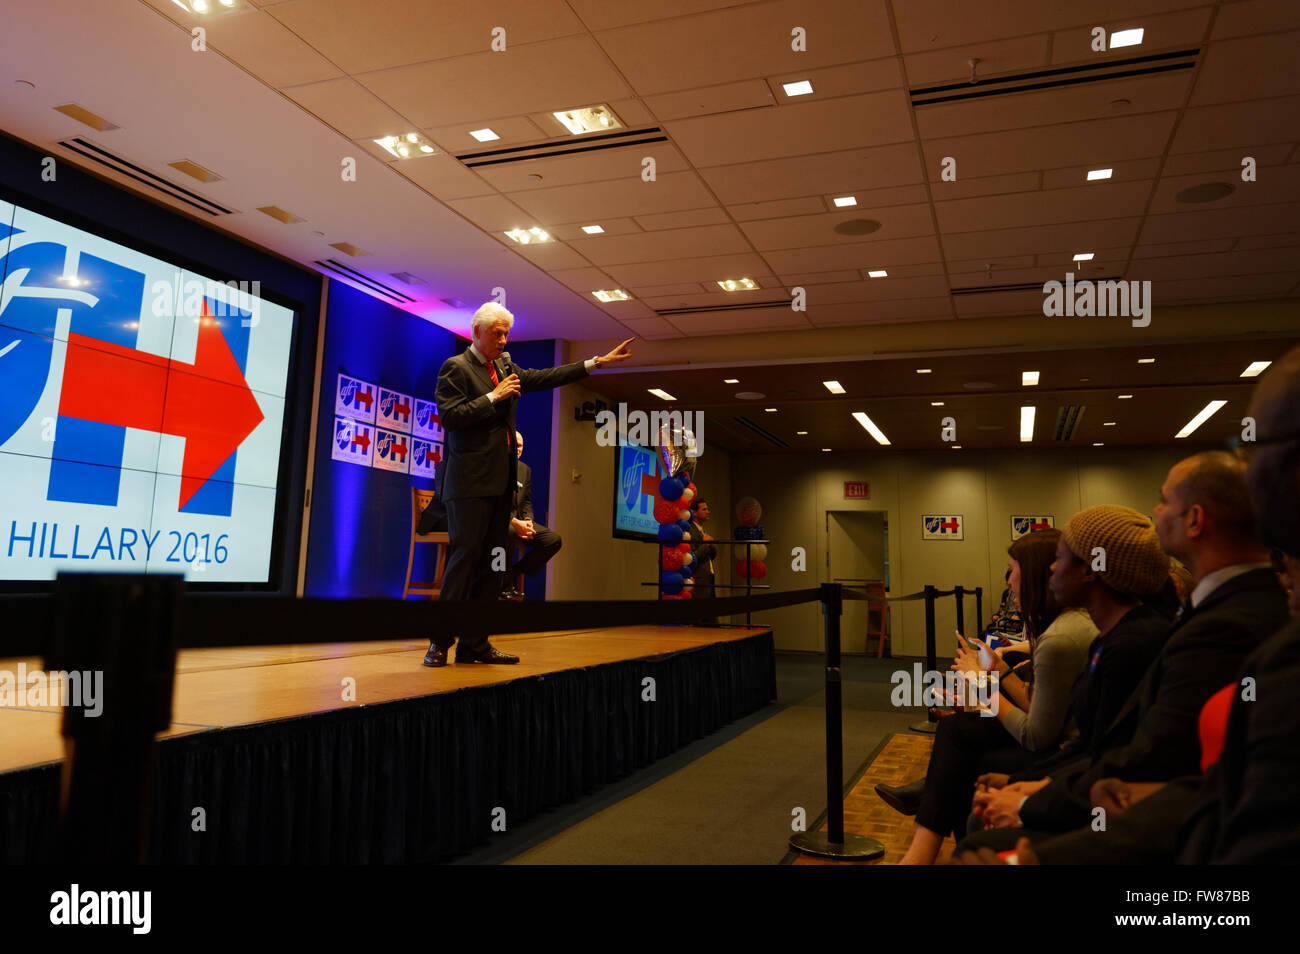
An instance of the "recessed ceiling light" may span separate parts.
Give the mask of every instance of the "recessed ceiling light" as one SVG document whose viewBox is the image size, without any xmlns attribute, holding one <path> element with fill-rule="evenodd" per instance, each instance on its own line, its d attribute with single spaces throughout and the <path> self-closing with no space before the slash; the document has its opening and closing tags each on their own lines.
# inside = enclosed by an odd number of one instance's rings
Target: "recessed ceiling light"
<svg viewBox="0 0 1300 954">
<path fill-rule="evenodd" d="M 1096 447 L 1100 447 L 1104 446 L 1104 442 L 1094 442 L 1093 441 L 1092 446 Z"/>
<path fill-rule="evenodd" d="M 869 278 L 882 278 L 887 277 L 887 270 L 881 269 L 879 270 L 869 270 L 868 273 Z"/>
<path fill-rule="evenodd" d="M 864 427 L 879 444 L 886 446 L 890 445 L 890 442 L 884 433 L 880 429 L 869 417 L 865 412 L 853 412 L 852 416 Z"/>
<path fill-rule="evenodd" d="M 916 373 L 921 374 L 927 374 L 932 373 L 932 369 L 926 368 L 921 369 L 916 369 Z"/>
<path fill-rule="evenodd" d="M 676 398 L 664 390 L 655 388 L 657 389 L 648 389 L 648 392 L 655 396 L 667 401 L 675 401 Z"/>
<path fill-rule="evenodd" d="M 500 138 L 491 128 L 483 128 L 470 131 L 469 134 L 479 142 L 486 142 L 496 140 Z"/>
<path fill-rule="evenodd" d="M 1020 441 L 1025 442 L 1032 441 L 1034 424 L 1036 412 L 1036 406 L 1021 406 L 1020 433 Z"/>
<path fill-rule="evenodd" d="M 945 402 L 941 401 L 932 401 L 930 406 L 937 406 L 935 407 L 945 406 Z"/>
<path fill-rule="evenodd" d="M 1256 377 L 1271 365 L 1271 361 L 1257 361 L 1252 363 L 1241 373 L 1240 377 Z"/>
<path fill-rule="evenodd" d="M 1093 181 L 1111 179 L 1114 169 L 1108 168 L 1097 169 L 1089 170 L 1086 177 L 1087 181 Z"/>
<path fill-rule="evenodd" d="M 718 286 L 726 291 L 749 290 L 756 289 L 760 287 L 754 279 L 745 277 L 746 278 L 722 280 L 717 281 Z"/>
<path fill-rule="evenodd" d="M 1103 426 L 1116 426 L 1116 422 L 1112 421 L 1107 421 L 1109 422 L 1103 422 Z"/>
<path fill-rule="evenodd" d="M 629 293 L 621 289 L 613 289 L 611 290 L 603 290 L 593 291 L 592 294 L 597 300 L 605 303 L 617 301 L 622 301 L 630 299 Z"/>
<path fill-rule="evenodd" d="M 787 83 L 783 83 L 783 89 L 786 95 L 791 97 L 810 94 L 814 91 L 811 82 L 806 80 Z"/>
<path fill-rule="evenodd" d="M 764 408 L 765 412 L 769 413 L 773 413 L 777 412 L 777 408 Z"/>
<path fill-rule="evenodd" d="M 548 233 L 538 227 L 534 227 L 527 229 L 516 229 L 508 231 L 504 233 L 518 243 L 526 245 L 532 243 L 542 243 L 548 241 L 550 237 Z"/>
<path fill-rule="evenodd" d="M 1126 399 L 1130 399 L 1134 396 L 1131 394 L 1121 394 L 1116 397 L 1121 400 Z"/>
<path fill-rule="evenodd" d="M 832 449 L 828 447 L 825 447 L 821 449 L 824 452 L 830 452 Z"/>
<path fill-rule="evenodd" d="M 1085 252 L 1081 253 L 1076 253 L 1073 257 L 1073 261 L 1079 262 L 1080 261 L 1089 261 L 1093 260 L 1095 253 L 1091 252 Z"/>
<path fill-rule="evenodd" d="M 1228 402 L 1222 400 L 1212 400 L 1174 436 L 1179 439 L 1185 438 L 1191 434 Z"/>
<path fill-rule="evenodd" d="M 372 140 L 398 159 L 404 159 L 433 154 L 435 150 L 432 144 L 422 134 L 412 132 L 404 134 L 387 136 Z"/>
<path fill-rule="evenodd" d="M 603 227 L 596 225 L 591 225 L 587 226 L 583 226 L 582 229 L 586 234 L 600 234 L 604 233 Z"/>
<path fill-rule="evenodd" d="M 809 432 L 801 430 L 796 432 L 798 436 L 806 436 Z"/>
<path fill-rule="evenodd" d="M 1155 363 L 1156 359 L 1154 358 L 1143 358 L 1138 360 L 1138 364 L 1150 364 Z"/>
<path fill-rule="evenodd" d="M 724 379 L 724 383 L 731 384 L 739 383 L 739 379 L 730 378 L 732 379 Z"/>
<path fill-rule="evenodd" d="M 607 104 L 596 105 L 555 112 L 552 114 L 571 134 L 578 135 L 593 132 L 598 132 L 623 127 L 622 122 Z"/>
<path fill-rule="evenodd" d="M 833 200 L 835 207 L 840 208 L 851 207 L 856 206 L 857 202 L 856 198 L 852 196 L 843 196 L 839 197 L 834 197 Z"/>
<path fill-rule="evenodd" d="M 1113 49 L 1135 45 L 1139 45 L 1143 42 L 1144 28 L 1135 28 L 1111 33 L 1109 48 Z"/>
<path fill-rule="evenodd" d="M 954 444 L 955 445 L 950 445 L 952 450 L 953 449 L 962 449 L 962 445 L 958 445 Z"/>
<path fill-rule="evenodd" d="M 832 380 L 822 382 L 823 384 L 832 394 L 844 394 L 845 390 L 838 381 Z"/>
<path fill-rule="evenodd" d="M 1039 377 L 1040 373 L 1037 371 L 1022 371 L 1022 386 L 1037 386 L 1039 382 Z"/>
</svg>

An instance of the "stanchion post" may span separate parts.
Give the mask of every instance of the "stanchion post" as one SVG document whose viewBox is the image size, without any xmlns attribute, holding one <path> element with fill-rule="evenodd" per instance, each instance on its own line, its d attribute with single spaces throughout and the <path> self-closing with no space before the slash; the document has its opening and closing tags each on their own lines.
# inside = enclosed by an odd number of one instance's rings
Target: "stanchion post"
<svg viewBox="0 0 1300 954">
<path fill-rule="evenodd" d="M 69 699 L 63 711 L 62 729 L 67 753 L 63 766 L 59 840 L 60 862 L 76 864 L 139 864 L 147 861 L 155 735 L 170 725 L 183 578 L 177 575 L 61 574 L 56 581 L 53 633 L 44 658 L 48 672 L 79 673 L 82 699 Z M 98 687 L 98 705 L 88 709 L 85 696 L 88 679 Z"/>
<path fill-rule="evenodd" d="M 928 584 L 923 587 L 925 607 L 926 649 L 926 673 L 937 671 L 936 629 L 935 614 L 936 587 Z M 936 730 L 937 720 L 933 712 L 928 712 L 926 721 L 914 724 L 909 727 L 912 731 L 927 734 L 933 734 Z"/>
<path fill-rule="evenodd" d="M 982 638 L 984 630 L 982 610 L 982 586 L 975 587 L 976 611 L 977 616 L 976 623 L 976 631 Z"/>
<path fill-rule="evenodd" d="M 827 786 L 827 830 L 823 832 L 801 832 L 790 837 L 790 847 L 806 854 L 842 860 L 868 860 L 884 854 L 884 845 L 877 840 L 854 834 L 846 835 L 843 829 L 842 719 L 840 621 L 842 613 L 842 585 L 838 583 L 821 583 L 820 587 L 822 609 L 825 621 L 825 691 Z"/>
<path fill-rule="evenodd" d="M 750 561 L 752 553 L 752 543 L 746 540 L 746 558 L 745 562 L 746 570 L 746 599 L 752 597 L 752 574 L 750 570 Z M 746 627 L 751 626 L 751 612 L 747 607 L 746 614 Z"/>
<path fill-rule="evenodd" d="M 954 585 L 955 601 L 956 623 L 956 630 L 960 635 L 965 636 L 964 617 L 964 599 L 965 591 L 962 585 Z"/>
</svg>

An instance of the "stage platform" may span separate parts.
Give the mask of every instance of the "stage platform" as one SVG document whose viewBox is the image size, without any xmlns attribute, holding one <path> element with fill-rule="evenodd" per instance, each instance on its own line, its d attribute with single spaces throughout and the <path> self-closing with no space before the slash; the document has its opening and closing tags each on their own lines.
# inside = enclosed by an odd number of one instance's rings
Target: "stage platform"
<svg viewBox="0 0 1300 954">
<path fill-rule="evenodd" d="M 183 651 L 178 658 L 172 725 L 159 738 L 150 859 L 158 863 L 254 862 L 401 862 L 445 860 L 489 839 L 494 833 L 633 771 L 765 705 L 776 696 L 772 634 L 767 627 L 635 626 L 493 637 L 493 645 L 522 657 L 518 666 L 452 665 L 435 670 L 421 666 L 427 639 Z M 58 706 L 0 709 L 0 860 L 13 864 L 50 860 L 63 747 Z M 0 669 L 39 668 L 38 659 L 0 660 Z M 206 830 L 196 832 L 194 819 L 201 816 Z"/>
</svg>

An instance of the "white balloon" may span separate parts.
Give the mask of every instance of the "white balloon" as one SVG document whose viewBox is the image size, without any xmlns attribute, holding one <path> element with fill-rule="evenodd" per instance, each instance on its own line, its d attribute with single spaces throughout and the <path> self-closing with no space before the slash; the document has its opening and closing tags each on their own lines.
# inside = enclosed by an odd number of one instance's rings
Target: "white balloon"
<svg viewBox="0 0 1300 954">
<path fill-rule="evenodd" d="M 679 511 L 679 520 L 690 520 L 691 516 L 691 512 L 688 508 L 683 510 Z"/>
<path fill-rule="evenodd" d="M 695 491 L 688 487 L 679 499 L 683 503 L 689 504 L 695 498 Z"/>
<path fill-rule="evenodd" d="M 686 566 L 691 564 L 694 560 L 694 555 L 691 553 L 687 553 L 683 555 L 683 565 Z"/>
</svg>

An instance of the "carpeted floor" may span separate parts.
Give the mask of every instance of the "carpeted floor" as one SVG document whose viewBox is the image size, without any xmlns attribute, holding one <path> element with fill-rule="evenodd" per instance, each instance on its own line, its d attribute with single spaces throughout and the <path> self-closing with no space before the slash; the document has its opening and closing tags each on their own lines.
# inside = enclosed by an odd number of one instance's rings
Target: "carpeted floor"
<svg viewBox="0 0 1300 954">
<path fill-rule="evenodd" d="M 785 857 L 795 809 L 803 809 L 809 828 L 825 810 L 825 726 L 822 657 L 809 654 L 777 653 L 778 702 L 613 785 L 607 786 L 588 798 L 498 836 L 498 841 L 459 860 L 461 864 L 777 864 Z M 851 781 L 866 758 L 891 735 L 924 718 L 924 710 L 892 708 L 889 677 L 897 668 L 910 669 L 913 660 L 846 657 L 843 664 L 844 782 Z"/>
</svg>

